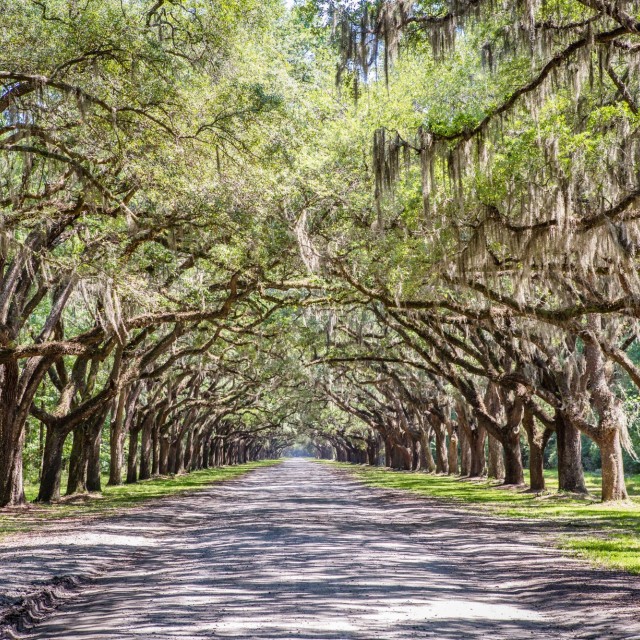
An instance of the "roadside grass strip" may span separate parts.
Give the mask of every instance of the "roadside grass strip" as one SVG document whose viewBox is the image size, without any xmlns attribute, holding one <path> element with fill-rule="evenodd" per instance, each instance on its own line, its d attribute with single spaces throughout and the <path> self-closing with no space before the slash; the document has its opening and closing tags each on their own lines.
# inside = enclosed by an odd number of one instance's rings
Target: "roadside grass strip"
<svg viewBox="0 0 640 640">
<path fill-rule="evenodd" d="M 102 493 L 85 493 L 63 498 L 58 502 L 50 504 L 36 504 L 32 502 L 38 494 L 38 486 L 33 484 L 26 485 L 25 491 L 28 502 L 26 506 L 0 510 L 0 538 L 10 534 L 31 531 L 50 521 L 71 518 L 82 518 L 108 515 L 161 498 L 204 489 L 213 484 L 235 478 L 255 469 L 278 464 L 280 460 L 269 460 L 222 467 L 205 469 L 181 475 L 157 477 L 131 484 L 108 486 L 106 476 L 102 478 L 103 489 Z"/>
</svg>

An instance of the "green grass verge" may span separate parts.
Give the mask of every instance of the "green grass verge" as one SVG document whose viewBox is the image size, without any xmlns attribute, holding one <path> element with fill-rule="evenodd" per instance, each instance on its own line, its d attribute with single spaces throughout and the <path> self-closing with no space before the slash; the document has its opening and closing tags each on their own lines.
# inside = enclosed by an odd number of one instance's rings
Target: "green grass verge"
<svg viewBox="0 0 640 640">
<path fill-rule="evenodd" d="M 543 519 L 553 521 L 562 526 L 575 528 L 576 532 L 563 534 L 558 540 L 559 546 L 571 550 L 601 566 L 621 569 L 640 575 L 640 476 L 632 476 L 626 481 L 632 499 L 627 503 L 600 503 L 595 496 L 599 495 L 601 479 L 595 474 L 586 474 L 587 485 L 595 497 L 581 498 L 557 493 L 557 472 L 545 471 L 548 492 L 541 494 L 528 493 L 522 489 L 502 488 L 494 481 L 482 480 L 474 481 L 448 476 L 439 476 L 416 472 L 404 472 L 343 463 L 330 462 L 332 466 L 346 469 L 367 485 L 392 489 L 404 490 L 460 506 L 473 506 L 498 517 Z"/>
<path fill-rule="evenodd" d="M 236 477 L 257 468 L 279 464 L 279 460 L 253 462 L 234 466 L 206 469 L 182 475 L 155 478 L 133 484 L 117 486 L 106 486 L 107 477 L 103 478 L 103 493 L 82 495 L 50 505 L 31 504 L 20 508 L 0 510 L 0 537 L 14 533 L 30 531 L 50 521 L 68 518 L 94 517 L 112 514 L 159 498 L 202 489 L 212 484 Z M 37 494 L 37 486 L 27 484 L 25 491 L 28 500 L 33 500 Z"/>
</svg>

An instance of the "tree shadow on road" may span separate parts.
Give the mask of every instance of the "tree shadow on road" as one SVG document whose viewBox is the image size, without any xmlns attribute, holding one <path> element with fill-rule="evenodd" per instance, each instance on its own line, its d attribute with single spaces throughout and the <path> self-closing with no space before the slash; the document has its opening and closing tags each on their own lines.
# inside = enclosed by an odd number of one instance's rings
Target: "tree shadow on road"
<svg viewBox="0 0 640 640">
<path fill-rule="evenodd" d="M 595 570 L 538 544 L 545 533 L 540 523 L 517 523 L 460 512 L 440 510 L 416 498 L 399 499 L 389 492 L 369 490 L 320 466 L 296 461 L 274 469 L 262 470 L 241 481 L 180 500 L 171 500 L 108 523 L 101 545 L 89 537 L 73 551 L 93 559 L 100 554 L 109 561 L 109 571 L 94 578 L 84 591 L 34 630 L 30 638 L 112 640 L 128 638 L 232 638 L 365 639 L 428 638 L 450 639 L 511 638 L 639 638 L 640 628 L 629 605 L 640 598 L 639 580 L 611 572 Z M 127 544 L 136 538 L 144 544 Z"/>
</svg>

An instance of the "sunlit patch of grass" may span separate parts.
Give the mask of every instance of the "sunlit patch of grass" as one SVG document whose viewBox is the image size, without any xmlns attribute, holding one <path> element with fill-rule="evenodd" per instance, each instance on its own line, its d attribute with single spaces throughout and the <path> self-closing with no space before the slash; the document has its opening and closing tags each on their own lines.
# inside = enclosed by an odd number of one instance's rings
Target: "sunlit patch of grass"
<svg viewBox="0 0 640 640">
<path fill-rule="evenodd" d="M 539 494 L 527 492 L 524 488 L 500 487 L 497 482 L 484 479 L 472 480 L 449 476 L 440 476 L 417 472 L 407 472 L 343 463 L 329 463 L 335 466 L 348 470 L 367 485 L 391 489 L 404 490 L 460 506 L 471 505 L 493 515 L 514 518 L 542 519 L 556 522 L 565 527 L 574 527 L 578 530 L 592 532 L 598 536 L 588 538 L 568 535 L 563 538 L 561 544 L 602 565 L 640 573 L 640 476 L 632 476 L 627 479 L 627 486 L 631 499 L 623 503 L 600 503 L 597 497 L 600 493 L 601 479 L 598 474 L 586 474 L 587 487 L 592 494 L 589 498 L 557 493 L 557 471 L 545 471 L 547 490 Z"/>
<path fill-rule="evenodd" d="M 162 477 L 118 486 L 106 486 L 107 478 L 103 478 L 103 493 L 77 496 L 70 500 L 64 499 L 60 502 L 49 505 L 31 504 L 20 508 L 0 510 L 0 536 L 32 530 L 47 521 L 71 518 L 92 517 L 111 514 L 121 510 L 137 506 L 155 499 L 201 489 L 215 483 L 236 477 L 254 469 L 279 463 L 279 460 L 253 462 L 234 466 L 206 469 L 182 475 Z M 27 485 L 24 490 L 28 500 L 34 500 L 38 491 L 37 486 Z"/>
<path fill-rule="evenodd" d="M 604 539 L 596 537 L 583 538 L 573 537 L 561 540 L 561 547 L 573 550 L 583 557 L 602 566 L 621 569 L 636 574 L 640 574 L 640 538 L 636 535 L 615 535 Z"/>
</svg>

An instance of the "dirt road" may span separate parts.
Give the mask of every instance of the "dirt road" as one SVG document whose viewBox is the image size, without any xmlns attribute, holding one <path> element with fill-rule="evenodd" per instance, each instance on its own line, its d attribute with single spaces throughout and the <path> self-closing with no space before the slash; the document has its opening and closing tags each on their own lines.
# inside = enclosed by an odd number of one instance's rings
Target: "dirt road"
<svg viewBox="0 0 640 640">
<path fill-rule="evenodd" d="M 366 488 L 340 472 L 316 463 L 294 460 L 188 496 L 157 502 L 153 506 L 53 537 L 26 537 L 20 548 L 0 547 L 0 584 L 9 584 L 16 571 L 58 575 L 81 574 L 89 579 L 24 638 L 72 640 L 266 638 L 386 640 L 428 638 L 464 640 L 481 639 L 640 638 L 640 580 L 593 569 L 582 562 L 567 558 L 544 542 L 551 533 L 535 524 L 514 524 L 461 510 L 451 512 L 434 503 L 394 492 Z"/>
</svg>

